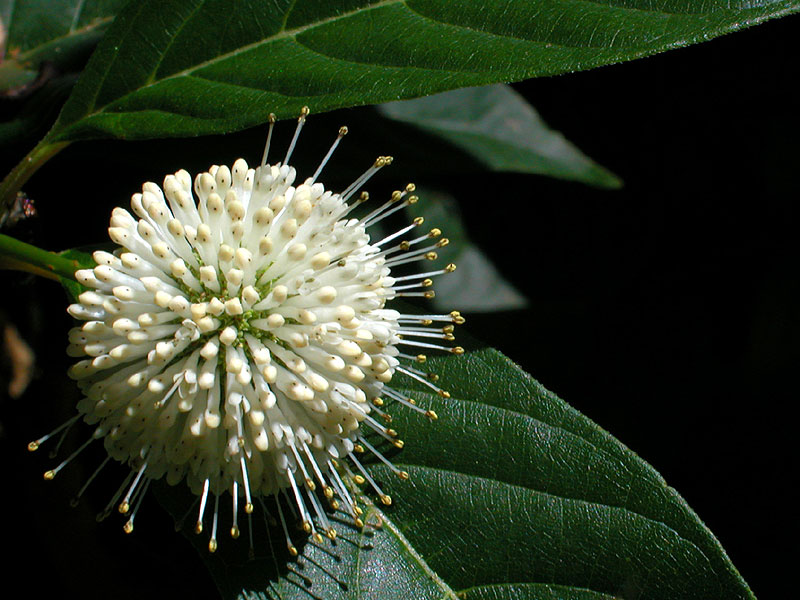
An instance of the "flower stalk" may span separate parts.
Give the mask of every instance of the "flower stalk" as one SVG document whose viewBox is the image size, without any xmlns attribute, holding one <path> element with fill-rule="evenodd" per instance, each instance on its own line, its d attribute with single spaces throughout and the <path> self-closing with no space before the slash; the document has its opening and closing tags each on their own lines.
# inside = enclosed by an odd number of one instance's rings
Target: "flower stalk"
<svg viewBox="0 0 800 600">
<path fill-rule="evenodd" d="M 77 260 L 65 258 L 56 253 L 45 250 L 0 233 L 0 268 L 12 269 L 28 272 L 58 281 L 63 278 L 75 281 L 75 271 L 81 267 Z"/>
</svg>

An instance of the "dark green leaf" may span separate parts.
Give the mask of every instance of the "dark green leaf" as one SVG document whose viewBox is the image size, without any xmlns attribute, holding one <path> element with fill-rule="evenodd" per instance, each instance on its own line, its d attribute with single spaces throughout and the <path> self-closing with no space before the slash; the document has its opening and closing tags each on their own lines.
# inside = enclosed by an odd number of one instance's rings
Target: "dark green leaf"
<svg viewBox="0 0 800 600">
<path fill-rule="evenodd" d="M 41 63 L 45 61 L 53 62 L 61 72 L 68 71 L 87 58 L 89 53 L 96 44 L 115 15 L 125 5 L 125 0 L 0 0 L 0 21 L 7 31 L 6 52 L 0 75 L 0 89 L 9 89 L 31 81 L 35 76 Z M 12 73 L 27 73 L 26 79 L 12 78 Z"/>
<path fill-rule="evenodd" d="M 416 97 L 450 89 L 563 73 L 624 61 L 701 41 L 798 10 L 798 0 L 770 2 L 668 0 L 656 3 L 634 0 L 609 4 L 568 0 L 487 2 L 460 0 L 278 0 L 272 3 L 261 0 L 144 0 L 130 3 L 113 24 L 94 56 L 63 112 L 51 140 L 71 140 L 104 137 L 139 138 L 209 134 L 230 131 L 264 122 L 271 111 L 282 117 L 294 115 L 307 103 L 315 111 Z"/>
<path fill-rule="evenodd" d="M 364 516 L 367 527 L 359 529 L 350 524 L 348 520 L 333 521 L 339 535 L 334 542 L 326 538 L 319 543 L 307 539 L 295 541 L 300 550 L 299 558 L 289 559 L 280 528 L 266 526 L 261 508 L 256 508 L 253 530 L 255 559 L 248 559 L 244 550 L 248 542 L 231 540 L 227 535 L 222 536 L 216 553 L 210 554 L 207 549 L 207 531 L 200 535 L 186 533 L 203 557 L 225 600 L 241 598 L 278 597 L 284 600 L 310 600 L 320 598 L 327 600 L 406 598 L 418 600 L 456 600 L 455 594 L 427 565 L 408 543 L 394 524 L 374 506 L 365 506 Z M 157 487 L 158 498 L 177 519 L 182 519 L 190 502 L 181 486 L 171 488 L 162 484 Z M 225 522 L 220 531 L 231 525 Z"/>
<path fill-rule="evenodd" d="M 447 140 L 493 170 L 537 174 L 578 181 L 601 187 L 618 188 L 623 184 L 616 176 L 594 162 L 558 133 L 547 126 L 533 107 L 509 86 L 498 84 L 491 86 L 461 89 L 422 98 L 385 104 L 378 107 L 379 111 L 387 117 L 412 124 Z"/>
<path fill-rule="evenodd" d="M 267 538 L 261 517 L 254 522 L 256 560 L 246 560 L 246 542 L 222 539 L 218 553 L 210 556 L 204 548 L 208 536 L 189 536 L 197 543 L 226 599 L 262 593 L 288 599 L 313 598 L 340 599 L 450 598 L 453 589 L 465 600 L 693 600 L 753 600 L 753 595 L 709 530 L 658 473 L 615 439 L 544 388 L 495 350 L 479 350 L 462 356 L 428 361 L 452 393 L 452 399 L 417 391 L 413 394 L 421 406 L 434 409 L 440 417 L 432 422 L 411 411 L 393 407 L 393 424 L 405 440 L 405 449 L 390 456 L 395 464 L 412 475 L 409 481 L 400 480 L 379 462 L 369 469 L 395 501 L 383 514 L 388 520 L 382 528 L 360 532 L 342 522 L 336 525 L 339 535 L 336 542 L 295 541 L 302 553 L 297 561 L 288 558 L 279 528 Z M 175 515 L 184 515 L 190 500 L 175 501 L 162 485 L 160 495 Z M 370 522 L 382 514 L 370 507 Z M 221 532 L 231 525 L 222 521 Z"/>
<path fill-rule="evenodd" d="M 435 410 L 440 418 L 432 423 L 398 408 L 393 410 L 394 424 L 405 440 L 405 448 L 393 461 L 412 475 L 410 481 L 398 481 L 383 465 L 372 468 L 396 501 L 387 513 L 431 567 L 455 590 L 466 591 L 466 599 L 549 598 L 704 599 L 750 599 L 754 597 L 713 535 L 673 489 L 652 468 L 614 438 L 544 388 L 496 351 L 486 350 L 430 362 L 452 394 L 450 399 L 420 392 L 414 395 L 421 405 Z"/>
</svg>

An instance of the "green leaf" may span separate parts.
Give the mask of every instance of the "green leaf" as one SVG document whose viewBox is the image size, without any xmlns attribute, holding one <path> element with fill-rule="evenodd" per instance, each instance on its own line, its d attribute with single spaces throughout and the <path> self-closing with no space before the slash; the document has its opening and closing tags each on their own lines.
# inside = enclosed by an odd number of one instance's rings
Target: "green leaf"
<svg viewBox="0 0 800 600">
<path fill-rule="evenodd" d="M 433 572 L 409 544 L 392 521 L 373 505 L 364 506 L 365 529 L 358 529 L 347 521 L 333 516 L 338 535 L 335 541 L 325 540 L 319 543 L 309 540 L 294 541 L 300 547 L 300 555 L 292 560 L 288 558 L 281 529 L 276 527 L 267 528 L 260 515 L 253 528 L 255 558 L 248 559 L 243 550 L 244 541 L 233 541 L 226 535 L 221 537 L 219 548 L 213 555 L 207 551 L 207 535 L 187 534 L 205 561 L 225 600 L 260 597 L 305 600 L 310 598 L 376 600 L 387 598 L 412 598 L 416 600 L 457 600 L 455 593 Z M 182 488 L 170 488 L 162 484 L 156 490 L 160 501 L 178 519 L 185 515 L 187 500 Z"/>
<path fill-rule="evenodd" d="M 31 82 L 35 77 L 41 63 L 47 61 L 54 63 L 60 72 L 73 70 L 86 59 L 103 34 L 115 15 L 125 5 L 125 0 L 0 0 L 0 22 L 7 32 L 5 59 L 0 67 L 0 89 L 7 89 Z"/>
<path fill-rule="evenodd" d="M 143 0 L 130 3 L 120 14 L 95 52 L 50 138 L 63 141 L 105 137 L 138 138 L 210 134 L 231 131 L 264 122 L 271 111 L 282 117 L 295 115 L 306 104 L 316 111 L 416 97 L 451 89 L 575 71 L 628 60 L 695 43 L 799 10 L 800 2 L 792 0 L 770 2 L 666 0 L 658 3 L 634 0 L 609 4 L 568 0 L 510 0 L 503 2 L 436 0 L 278 0 L 270 3 L 259 0 Z"/>
<path fill-rule="evenodd" d="M 258 597 L 347 599 L 454 598 L 469 600 L 607 600 L 618 598 L 642 600 L 754 600 L 753 595 L 710 531 L 656 471 L 610 435 L 548 391 L 498 352 L 490 349 L 429 360 L 429 365 L 451 391 L 451 399 L 414 389 L 418 405 L 435 410 L 439 418 L 433 422 L 399 406 L 392 407 L 393 423 L 405 442 L 404 450 L 387 454 L 397 467 L 410 472 L 410 481 L 401 480 L 381 463 L 371 465 L 369 470 L 395 502 L 382 513 L 369 506 L 366 522 L 385 519 L 384 527 L 360 531 L 339 520 L 337 541 L 293 541 L 302 550 L 298 560 L 288 558 L 280 528 L 272 527 L 268 538 L 257 508 L 254 521 L 255 560 L 247 560 L 244 540 L 221 539 L 219 552 L 211 556 L 205 549 L 208 537 L 191 534 L 226 599 Z M 191 502 L 182 485 L 171 489 L 161 484 L 158 494 L 175 516 L 183 516 Z M 221 514 L 220 532 L 231 527 Z"/>
<path fill-rule="evenodd" d="M 621 180 L 586 156 L 559 133 L 549 128 L 530 104 L 509 86 L 497 84 L 490 86 L 455 90 L 422 98 L 380 105 L 378 109 L 384 116 L 411 124 L 445 139 L 493 170 L 545 175 L 607 188 L 619 188 L 622 184 Z"/>
<path fill-rule="evenodd" d="M 403 437 L 406 448 L 394 458 L 395 465 L 411 473 L 410 481 L 400 481 L 382 464 L 371 469 L 395 500 L 387 513 L 426 561 L 451 587 L 470 600 L 564 598 L 585 600 L 618 597 L 654 600 L 695 599 L 750 599 L 755 598 L 715 538 L 674 489 L 670 488 L 656 471 L 610 435 L 548 391 L 495 350 L 484 350 L 429 362 L 453 395 L 450 399 L 418 391 L 414 395 L 421 407 L 432 408 L 440 417 L 433 423 L 396 407 L 393 424 Z"/>
</svg>

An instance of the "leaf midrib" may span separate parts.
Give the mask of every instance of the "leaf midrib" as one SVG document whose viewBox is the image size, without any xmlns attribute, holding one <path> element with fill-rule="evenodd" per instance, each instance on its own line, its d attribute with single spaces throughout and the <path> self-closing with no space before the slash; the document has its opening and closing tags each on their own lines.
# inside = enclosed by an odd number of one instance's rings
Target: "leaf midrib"
<svg viewBox="0 0 800 600">
<path fill-rule="evenodd" d="M 92 101 L 91 108 L 80 118 L 85 118 L 103 112 L 114 103 L 118 103 L 150 87 L 170 80 L 192 75 L 207 81 L 212 81 L 194 74 L 199 70 L 226 60 L 263 45 L 290 38 L 294 38 L 303 33 L 331 23 L 373 10 L 397 4 L 402 4 L 415 15 L 438 24 L 500 38 L 535 44 L 535 41 L 476 29 L 467 26 L 436 21 L 429 16 L 419 12 L 410 7 L 406 0 L 381 0 L 373 4 L 358 8 L 290 29 L 283 27 L 273 35 L 242 46 L 161 78 L 153 79 L 167 52 L 162 53 L 159 61 L 155 66 L 147 83 L 116 98 L 99 108 Z M 649 13 L 655 15 L 676 16 L 688 18 L 711 14 L 707 12 L 699 13 L 672 13 L 655 10 L 646 10 L 635 7 L 621 7 L 613 4 L 614 9 L 627 12 Z M 109 70 L 108 68 L 96 89 L 95 98 L 100 92 Z M 576 47 L 552 42 L 546 42 L 551 46 L 564 48 Z M 335 59 L 303 44 L 304 47 L 330 59 Z M 604 50 L 612 50 L 606 46 L 580 46 Z M 285 13 L 284 24 L 294 6 L 294 2 Z M 597 5 L 596 0 L 577 0 L 588 4 Z M 71 125 L 81 119 L 75 119 L 64 127 Z M 733 12 L 744 12 L 748 9 L 739 9 Z M 114 63 L 113 59 L 109 64 L 109 68 Z M 195 10 L 200 10 L 201 5 Z M 757 7 L 763 10 L 763 6 Z M 459 73 L 464 71 L 452 71 Z"/>
<path fill-rule="evenodd" d="M 373 514 L 378 516 L 382 522 L 382 528 L 386 529 L 398 542 L 403 547 L 414 562 L 444 594 L 440 598 L 443 600 L 459 600 L 457 595 L 431 567 L 427 563 L 422 557 L 414 548 L 409 541 L 395 524 L 381 511 L 374 507 L 372 507 Z M 363 553 L 360 545 L 356 553 L 356 580 L 355 593 L 358 600 L 362 598 L 360 581 L 361 573 L 361 558 Z M 362 540 L 364 536 L 364 530 L 361 531 Z"/>
</svg>

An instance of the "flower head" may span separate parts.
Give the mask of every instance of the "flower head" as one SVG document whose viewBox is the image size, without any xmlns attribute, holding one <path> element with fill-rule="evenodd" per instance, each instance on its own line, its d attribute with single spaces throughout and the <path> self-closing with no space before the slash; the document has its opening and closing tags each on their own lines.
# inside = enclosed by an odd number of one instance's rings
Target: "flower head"
<svg viewBox="0 0 800 600">
<path fill-rule="evenodd" d="M 133 214 L 119 207 L 113 210 L 108 234 L 120 247 L 115 253 L 95 252 L 96 268 L 77 271 L 77 280 L 88 288 L 68 310 L 83 325 L 70 330 L 68 354 L 83 358 L 70 369 L 85 397 L 78 403 L 79 416 L 94 427 L 93 439 L 102 439 L 110 457 L 131 467 L 131 473 L 111 503 L 129 516 L 125 531 L 131 531 L 136 510 L 150 481 L 164 477 L 173 485 L 184 480 L 200 500 L 196 531 L 201 532 L 209 499 L 215 500 L 210 549 L 215 550 L 219 497 L 228 491 L 233 505 L 232 536 L 238 537 L 238 505 L 251 514 L 256 498 L 288 494 L 307 533 L 335 537 L 321 500 L 346 511 L 361 525 L 360 512 L 349 481 L 368 481 L 386 505 L 392 501 L 371 477 L 356 454 L 368 451 L 403 478 L 408 478 L 366 438 L 376 436 L 402 448 L 398 433 L 385 425 L 384 399 L 392 400 L 435 420 L 436 415 L 388 385 L 398 371 L 446 395 L 419 370 L 403 363 L 425 360 L 423 355 L 403 354 L 400 346 L 462 352 L 446 343 L 461 315 L 406 315 L 386 307 L 387 301 L 402 295 L 429 295 L 430 277 L 455 269 L 453 265 L 429 273 L 392 277 L 391 269 L 399 264 L 436 259 L 436 248 L 447 243 L 438 229 L 419 233 L 422 218 L 375 243 L 367 232 L 370 226 L 415 200 L 413 184 L 392 194 L 390 200 L 358 219 L 349 214 L 367 195 L 350 202 L 366 181 L 392 158 L 381 157 L 345 191 L 333 193 L 316 180 L 345 131 L 344 127 L 314 175 L 296 186 L 296 171 L 288 163 L 306 114 L 304 110 L 285 160 L 272 166 L 263 161 L 255 170 L 240 158 L 231 166 L 214 166 L 192 179 L 185 170 L 166 177 L 162 187 L 148 182 L 131 200 Z M 51 479 L 70 459 L 44 475 Z M 49 436 L 30 444 L 33 450 Z M 296 552 L 286 532 L 290 552 Z"/>
</svg>

